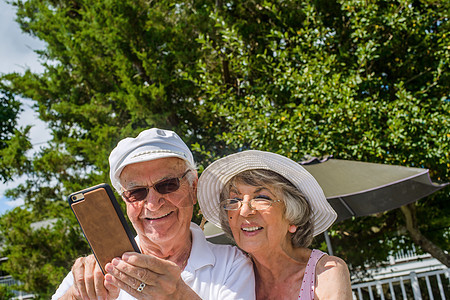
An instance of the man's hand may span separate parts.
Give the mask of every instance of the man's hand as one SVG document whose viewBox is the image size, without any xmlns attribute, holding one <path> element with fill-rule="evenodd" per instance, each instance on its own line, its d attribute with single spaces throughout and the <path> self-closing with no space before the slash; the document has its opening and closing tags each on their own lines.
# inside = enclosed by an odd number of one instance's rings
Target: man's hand
<svg viewBox="0 0 450 300">
<path fill-rule="evenodd" d="M 135 298 L 140 299 L 200 299 L 196 293 L 188 286 L 184 282 L 181 277 L 181 269 L 173 262 L 148 255 L 128 252 L 124 254 L 121 258 L 116 258 L 105 266 L 108 273 L 105 277 L 105 282 L 124 290 Z"/>
<path fill-rule="evenodd" d="M 103 274 L 95 259 L 94 255 L 88 255 L 90 256 L 78 258 L 75 262 L 72 268 L 72 272 L 74 279 L 74 284 L 66 293 L 61 299 L 115 299 L 119 296 L 120 289 L 114 286 L 108 285 L 106 288 Z"/>
</svg>

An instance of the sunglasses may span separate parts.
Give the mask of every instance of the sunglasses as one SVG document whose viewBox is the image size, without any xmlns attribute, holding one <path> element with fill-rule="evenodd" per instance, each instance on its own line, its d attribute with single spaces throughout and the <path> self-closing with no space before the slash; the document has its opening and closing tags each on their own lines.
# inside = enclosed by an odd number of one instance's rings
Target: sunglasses
<svg viewBox="0 0 450 300">
<path fill-rule="evenodd" d="M 191 170 L 187 170 L 182 176 L 174 178 L 165 179 L 159 182 L 158 182 L 151 186 L 141 187 L 135 189 L 129 190 L 124 190 L 121 194 L 126 201 L 130 203 L 136 202 L 144 200 L 147 196 L 149 192 L 150 188 L 152 188 L 156 191 L 161 194 L 168 194 L 174 192 L 178 190 L 180 186 L 180 180 L 186 176 Z"/>
</svg>

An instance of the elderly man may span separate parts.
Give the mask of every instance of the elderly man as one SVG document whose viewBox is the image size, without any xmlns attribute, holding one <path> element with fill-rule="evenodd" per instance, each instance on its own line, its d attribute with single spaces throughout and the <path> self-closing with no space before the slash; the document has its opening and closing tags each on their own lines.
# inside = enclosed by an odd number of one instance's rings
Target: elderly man
<svg viewBox="0 0 450 300">
<path fill-rule="evenodd" d="M 110 155 L 110 176 L 113 187 L 121 194 L 126 204 L 127 214 L 137 233 L 136 239 L 142 253 L 125 253 L 122 257 L 113 259 L 106 267 L 107 275 L 103 275 L 93 256 L 77 259 L 70 272 L 61 284 L 52 299 L 147 299 L 151 298 L 166 299 L 255 299 L 254 279 L 251 261 L 235 247 L 211 244 L 207 242 L 200 228 L 191 222 L 196 196 L 198 178 L 192 153 L 175 132 L 153 128 L 142 132 L 135 138 L 127 138 L 119 142 Z"/>
</svg>

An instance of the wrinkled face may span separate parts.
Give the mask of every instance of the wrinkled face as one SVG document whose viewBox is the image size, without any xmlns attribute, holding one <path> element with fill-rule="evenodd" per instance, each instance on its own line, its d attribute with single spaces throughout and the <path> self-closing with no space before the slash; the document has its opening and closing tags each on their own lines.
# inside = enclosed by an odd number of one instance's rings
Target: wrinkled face
<svg viewBox="0 0 450 300">
<path fill-rule="evenodd" d="M 291 244 L 288 235 L 289 223 L 284 217 L 284 206 L 283 202 L 275 202 L 268 208 L 264 210 L 252 210 L 246 203 L 251 199 L 258 198 L 276 200 L 281 200 L 280 196 L 277 196 L 269 187 L 259 186 L 254 186 L 236 183 L 235 187 L 231 188 L 229 198 L 242 200 L 243 204 L 239 210 L 233 211 L 228 211 L 228 220 L 234 238 L 238 246 L 245 251 L 251 254 L 261 251 L 270 251 L 271 247 L 276 247 L 286 245 L 285 243 Z"/>
<path fill-rule="evenodd" d="M 153 243 L 157 244 L 171 242 L 175 243 L 185 239 L 190 233 L 190 222 L 193 212 L 193 206 L 196 200 L 197 177 L 191 186 L 186 178 L 189 174 L 180 180 L 180 185 L 178 190 L 167 194 L 161 194 L 153 188 L 148 188 L 148 193 L 144 200 L 130 203 L 126 201 L 127 214 L 138 234 L 142 244 L 149 243 Z M 125 190 L 130 191 L 142 187 L 150 187 L 157 183 L 167 179 L 180 177 L 186 172 L 186 165 L 184 161 L 178 158 L 164 158 L 146 162 L 131 164 L 125 167 L 120 176 L 120 183 Z"/>
</svg>

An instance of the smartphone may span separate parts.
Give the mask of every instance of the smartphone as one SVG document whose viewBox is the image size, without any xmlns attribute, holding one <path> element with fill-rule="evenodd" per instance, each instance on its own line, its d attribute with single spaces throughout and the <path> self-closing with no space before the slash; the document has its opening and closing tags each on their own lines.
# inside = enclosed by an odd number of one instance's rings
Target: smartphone
<svg viewBox="0 0 450 300">
<path fill-rule="evenodd" d="M 103 273 L 106 274 L 105 265 L 116 257 L 120 257 L 125 252 L 140 252 L 136 242 L 133 237 L 133 234 L 127 222 L 110 186 L 104 183 L 70 194 L 68 200 L 72 210 L 76 217 L 86 239 Z"/>
</svg>

